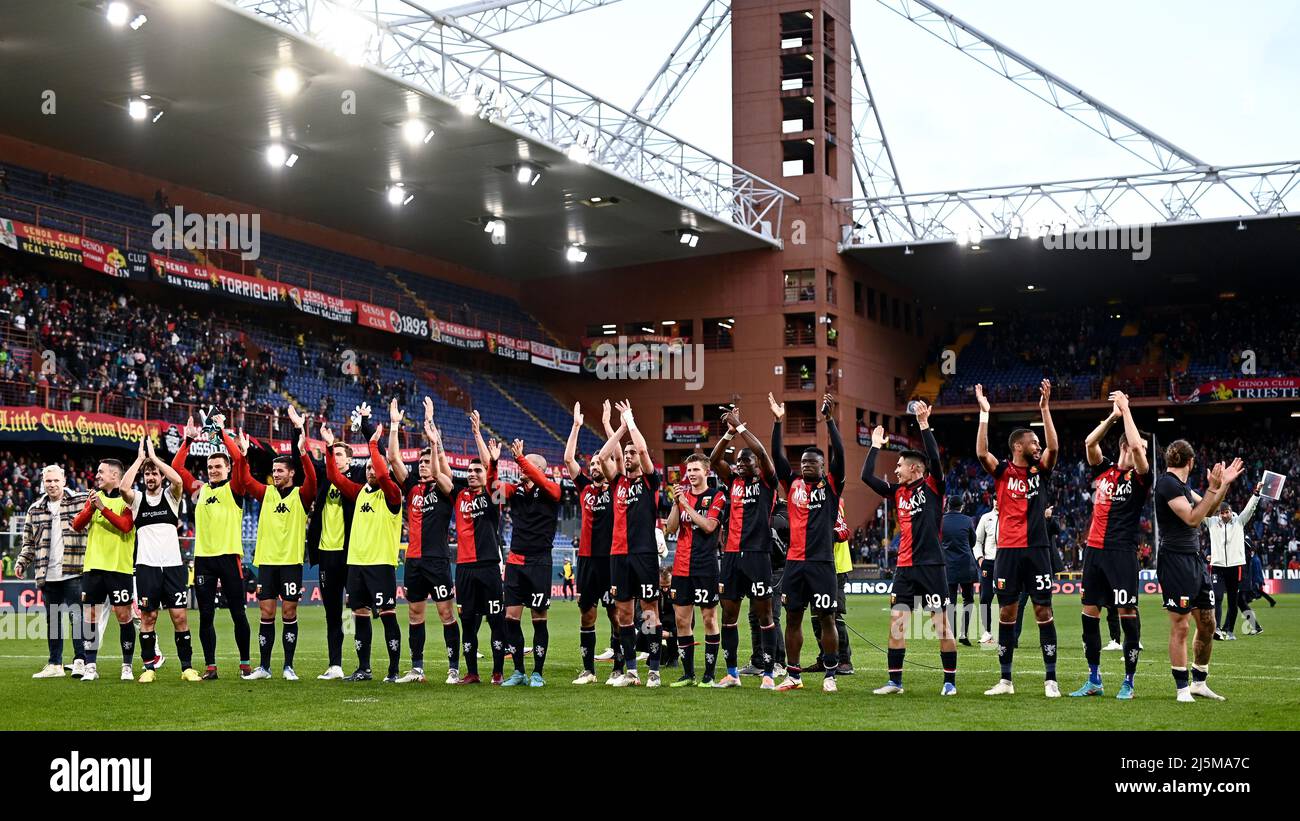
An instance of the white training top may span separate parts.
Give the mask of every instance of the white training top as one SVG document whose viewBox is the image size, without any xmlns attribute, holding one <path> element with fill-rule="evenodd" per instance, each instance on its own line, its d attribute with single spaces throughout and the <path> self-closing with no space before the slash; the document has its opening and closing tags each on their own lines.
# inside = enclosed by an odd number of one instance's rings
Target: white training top
<svg viewBox="0 0 1300 821">
<path fill-rule="evenodd" d="M 131 508 L 137 535 L 137 549 L 136 564 L 157 567 L 169 567 L 182 565 L 178 528 L 179 501 L 164 487 L 157 495 L 137 491 Z"/>
</svg>

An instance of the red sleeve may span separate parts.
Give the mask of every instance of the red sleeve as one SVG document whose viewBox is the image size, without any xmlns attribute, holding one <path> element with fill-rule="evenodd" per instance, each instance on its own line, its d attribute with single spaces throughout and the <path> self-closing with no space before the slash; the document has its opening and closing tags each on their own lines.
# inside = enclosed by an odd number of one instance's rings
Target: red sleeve
<svg viewBox="0 0 1300 821">
<path fill-rule="evenodd" d="M 720 520 L 723 509 L 726 505 L 727 497 L 725 493 L 717 492 L 713 497 L 706 516 L 709 519 Z"/>
<path fill-rule="evenodd" d="M 317 489 L 317 479 L 313 462 L 309 453 L 302 453 L 300 456 L 304 477 L 300 490 L 300 499 L 305 509 L 309 510 L 316 497 Z"/>
<path fill-rule="evenodd" d="M 105 508 L 101 513 L 114 527 L 123 533 L 129 533 L 133 526 L 133 517 L 130 509 L 126 508 L 119 514 Z"/>
<path fill-rule="evenodd" d="M 92 491 L 91 495 L 87 498 L 87 502 L 83 508 L 74 519 L 71 526 L 75 530 L 79 532 L 85 530 L 89 524 L 94 512 L 93 500 L 95 491 Z"/>
<path fill-rule="evenodd" d="M 198 491 L 202 484 L 189 472 L 185 466 L 191 443 L 186 439 L 174 457 L 171 464 L 172 468 L 176 470 L 182 481 L 183 488 L 187 494 L 192 494 Z"/>
<path fill-rule="evenodd" d="M 851 537 L 851 532 L 847 524 L 843 518 L 839 516 L 835 525 L 834 531 L 838 541 L 846 541 Z"/>
<path fill-rule="evenodd" d="M 549 478 L 523 455 L 516 460 L 525 476 L 542 488 L 547 495 L 557 502 L 561 499 L 561 490 L 560 485 Z"/>
<path fill-rule="evenodd" d="M 338 472 L 332 453 L 326 452 L 325 459 L 327 478 L 330 483 L 339 489 L 342 494 L 350 501 L 355 500 L 361 488 L 360 484 L 352 481 Z"/>
<path fill-rule="evenodd" d="M 222 439 L 230 456 L 232 464 L 231 473 L 231 483 L 233 492 L 240 495 L 251 495 L 260 501 L 265 497 L 266 485 L 253 478 L 248 461 L 244 455 L 240 452 L 236 443 L 226 432 L 222 430 Z"/>
<path fill-rule="evenodd" d="M 400 507 L 403 497 L 402 490 L 392 478 L 386 461 L 380 452 L 377 441 L 370 441 L 369 448 L 371 463 L 386 500 L 390 507 Z"/>
</svg>

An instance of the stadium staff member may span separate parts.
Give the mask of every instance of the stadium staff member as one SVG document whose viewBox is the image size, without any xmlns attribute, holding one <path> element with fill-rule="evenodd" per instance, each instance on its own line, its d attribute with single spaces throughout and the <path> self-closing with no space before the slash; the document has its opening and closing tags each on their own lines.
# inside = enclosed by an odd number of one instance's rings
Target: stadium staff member
<svg viewBox="0 0 1300 821">
<path fill-rule="evenodd" d="M 1256 487 L 1245 507 L 1240 514 L 1234 513 L 1226 502 L 1220 505 L 1217 516 L 1205 518 L 1201 525 L 1209 531 L 1210 541 L 1211 574 L 1216 591 L 1221 590 L 1223 594 L 1216 599 L 1216 622 L 1222 626 L 1215 630 L 1214 640 L 1237 640 L 1234 633 L 1239 605 L 1239 593 L 1243 586 L 1249 586 L 1246 564 L 1245 527 L 1254 514 L 1259 502 L 1260 483 Z M 1227 600 L 1227 618 L 1219 619 L 1222 600 Z"/>
<path fill-rule="evenodd" d="M 969 628 L 973 606 L 973 586 L 977 576 L 975 559 L 973 551 L 976 541 L 975 526 L 970 518 L 962 511 L 961 496 L 953 496 L 948 499 L 947 510 L 941 522 L 941 541 L 949 590 L 948 595 L 954 609 L 960 592 L 961 598 L 961 628 L 958 641 L 962 644 L 970 647 Z M 949 613 L 951 632 L 957 633 L 957 614 L 951 607 Z"/>
<path fill-rule="evenodd" d="M 36 584 L 44 599 L 49 652 L 48 662 L 33 678 L 63 677 L 63 627 L 64 622 L 74 625 L 73 636 L 74 662 L 70 671 L 74 678 L 81 678 L 84 670 L 84 652 L 82 644 L 74 638 L 82 620 L 80 598 L 82 569 L 87 537 L 72 528 L 73 520 L 85 505 L 87 497 L 85 492 L 67 489 L 64 468 L 51 464 L 42 469 L 43 494 L 29 506 L 23 530 L 21 550 L 14 565 L 14 578 L 21 578 L 28 567 L 34 566 Z"/>
<path fill-rule="evenodd" d="M 995 643 L 992 629 L 992 603 L 994 599 L 993 572 L 994 562 L 997 550 L 998 516 L 997 500 L 995 495 L 992 509 L 981 516 L 975 531 L 974 557 L 979 569 L 979 602 L 981 617 L 981 645 L 991 645 Z"/>
</svg>

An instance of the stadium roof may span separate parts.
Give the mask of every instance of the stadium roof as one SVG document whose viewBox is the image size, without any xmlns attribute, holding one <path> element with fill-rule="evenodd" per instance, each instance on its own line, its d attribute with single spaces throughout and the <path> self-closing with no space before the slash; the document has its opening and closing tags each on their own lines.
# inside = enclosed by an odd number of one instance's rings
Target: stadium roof
<svg viewBox="0 0 1300 821">
<path fill-rule="evenodd" d="M 906 285 L 927 304 L 970 314 L 982 308 L 1031 310 L 1064 308 L 1116 298 L 1155 305 L 1212 299 L 1226 291 L 1293 299 L 1298 289 L 1295 279 L 1295 261 L 1300 255 L 1300 216 L 1251 218 L 1157 226 L 1150 230 L 1149 258 L 1135 261 L 1132 250 L 1074 250 L 1045 248 L 1044 239 L 1032 239 L 1027 233 L 1016 239 L 983 239 L 978 250 L 952 241 L 923 243 L 911 246 L 863 247 L 845 249 L 843 253 Z"/>
<path fill-rule="evenodd" d="M 148 19 L 139 29 L 109 26 L 99 2 L 51 3 L 44 0 L 8 0 L 0 56 L 12 100 L 31 100 L 30 106 L 7 105 L 3 129 L 13 136 L 249 204 L 515 279 L 557 274 L 573 268 L 564 255 L 566 244 L 579 243 L 590 255 L 582 268 L 603 268 L 773 247 L 780 242 L 638 181 L 568 159 L 564 151 L 504 124 L 461 113 L 453 101 L 420 91 L 371 67 L 356 67 L 304 38 L 224 3 L 152 3 L 142 8 Z M 272 79 L 286 63 L 297 70 L 306 85 L 292 97 L 279 94 Z M 427 143 L 406 141 L 402 127 L 414 111 L 435 134 Z M 293 167 L 270 167 L 265 151 L 275 141 L 300 157 Z M 506 244 L 493 244 L 482 223 L 489 216 L 506 220 Z M 531 162 L 543 175 L 538 185 L 519 184 L 516 173 L 521 162 Z M 405 207 L 389 204 L 386 190 L 398 179 L 412 199 Z M 128 100 L 150 95 L 145 119 L 128 117 Z M 55 91 L 56 114 L 44 114 L 38 104 L 47 89 Z M 702 234 L 697 245 L 684 244 L 676 232 L 690 227 Z M 355 91 L 356 114 L 343 114 L 344 93 Z"/>
</svg>

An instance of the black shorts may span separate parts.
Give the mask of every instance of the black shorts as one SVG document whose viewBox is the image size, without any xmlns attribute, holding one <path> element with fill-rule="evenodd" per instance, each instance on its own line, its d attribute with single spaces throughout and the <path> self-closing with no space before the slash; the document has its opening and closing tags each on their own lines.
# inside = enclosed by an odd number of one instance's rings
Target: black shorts
<svg viewBox="0 0 1300 821">
<path fill-rule="evenodd" d="M 438 603 L 452 600 L 454 587 L 448 558 L 440 557 L 406 558 L 404 573 L 404 583 L 405 595 L 408 603 L 422 602 L 431 597 Z"/>
<path fill-rule="evenodd" d="M 1053 592 L 1053 575 L 1052 550 L 1045 548 L 1000 548 L 996 554 L 994 562 L 993 583 L 1000 606 L 1018 602 L 1022 592 L 1027 593 L 1035 605 L 1050 606 Z"/>
<path fill-rule="evenodd" d="M 722 586 L 721 598 L 728 601 L 738 601 L 745 597 L 752 599 L 763 599 L 770 598 L 772 594 L 772 571 L 771 554 L 763 551 L 742 551 L 722 554 L 720 579 Z"/>
<path fill-rule="evenodd" d="M 810 606 L 814 615 L 834 614 L 838 608 L 839 585 L 833 561 L 819 561 L 787 560 L 782 581 L 782 602 L 787 610 L 800 611 Z"/>
<path fill-rule="evenodd" d="M 139 609 L 143 612 L 155 612 L 161 608 L 172 609 L 186 609 L 188 602 L 188 570 L 182 565 L 163 567 L 144 565 L 136 565 L 136 592 Z"/>
<path fill-rule="evenodd" d="M 194 585 L 198 608 L 202 610 L 208 607 L 215 607 L 217 600 L 217 587 L 219 582 L 228 608 L 243 608 L 246 604 L 246 594 L 243 577 L 242 556 L 235 554 L 223 554 L 215 556 L 196 556 L 194 560 Z"/>
<path fill-rule="evenodd" d="M 348 567 L 346 588 L 347 594 L 347 605 L 350 610 L 370 609 L 374 615 L 395 609 L 396 603 L 396 568 L 391 565 L 350 565 Z"/>
<path fill-rule="evenodd" d="M 523 563 L 516 564 L 508 561 L 505 566 L 504 601 L 506 607 L 525 606 L 534 610 L 549 608 L 553 570 L 551 555 L 531 556 L 525 558 Z"/>
<path fill-rule="evenodd" d="M 700 575 L 684 576 L 672 575 L 670 585 L 670 590 L 672 601 L 675 606 L 711 608 L 717 606 L 719 599 L 719 584 L 717 576 Z"/>
<path fill-rule="evenodd" d="M 1082 605 L 1101 607 L 1138 607 L 1139 567 L 1136 551 L 1108 550 L 1085 546 L 1083 557 L 1081 587 Z"/>
<path fill-rule="evenodd" d="M 1161 551 L 1158 556 L 1157 577 L 1165 607 L 1169 612 L 1185 614 L 1193 609 L 1212 610 L 1215 605 L 1215 596 L 1207 564 L 1197 553 L 1178 553 Z"/>
<path fill-rule="evenodd" d="M 455 594 L 462 616 L 489 616 L 501 614 L 503 610 L 503 595 L 501 574 L 497 562 L 457 565 L 455 577 Z"/>
<path fill-rule="evenodd" d="M 108 599 L 110 606 L 130 605 L 133 598 L 132 574 L 98 569 L 86 571 L 82 577 L 81 588 L 82 604 L 99 605 Z"/>
<path fill-rule="evenodd" d="M 657 553 L 639 553 L 635 554 L 611 555 L 610 560 L 611 587 L 616 601 L 621 602 L 630 601 L 634 598 L 644 601 L 655 601 L 659 595 L 659 566 Z"/>
<path fill-rule="evenodd" d="M 302 564 L 288 565 L 272 565 L 268 564 L 257 567 L 257 598 L 259 602 L 280 599 L 287 602 L 297 602 L 301 600 L 303 587 L 302 581 L 303 569 Z"/>
<path fill-rule="evenodd" d="M 579 609 L 585 611 L 597 605 L 612 606 L 615 602 L 611 589 L 609 556 L 590 556 L 578 558 L 577 579 L 578 601 Z"/>
<path fill-rule="evenodd" d="M 995 589 L 993 572 L 995 561 L 992 559 L 984 559 L 980 562 L 979 569 L 979 600 L 981 604 L 985 604 L 989 603 L 993 600 Z"/>
<path fill-rule="evenodd" d="M 920 600 L 920 608 L 927 612 L 935 612 L 943 609 L 951 604 L 946 576 L 946 567 L 942 565 L 923 565 L 897 568 L 895 572 L 890 601 L 891 606 L 904 606 L 911 609 L 916 607 L 918 597 Z"/>
</svg>

